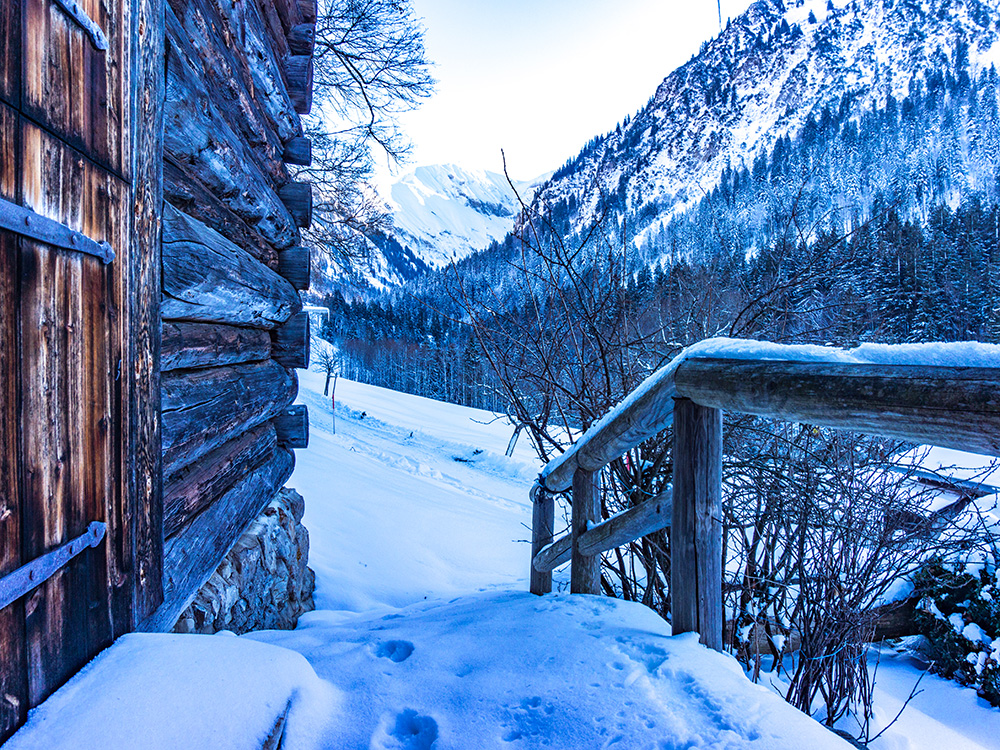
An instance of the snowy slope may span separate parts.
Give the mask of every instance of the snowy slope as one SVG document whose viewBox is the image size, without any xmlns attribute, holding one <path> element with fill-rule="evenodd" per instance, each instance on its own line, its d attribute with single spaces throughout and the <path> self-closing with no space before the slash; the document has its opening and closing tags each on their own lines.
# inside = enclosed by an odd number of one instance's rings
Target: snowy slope
<svg viewBox="0 0 1000 750">
<path fill-rule="evenodd" d="M 514 190 L 503 175 L 488 171 L 464 169 L 455 165 L 421 166 L 391 185 L 388 203 L 395 229 L 393 236 L 398 242 L 431 267 L 438 268 L 453 260 L 459 260 L 503 237 L 511 230 L 521 207 L 518 197 L 527 204 L 542 179 L 514 183 Z"/>
<path fill-rule="evenodd" d="M 885 103 L 887 93 L 902 101 L 913 79 L 951 68 L 958 54 L 967 53 L 972 72 L 989 68 L 1000 56 L 997 26 L 1000 16 L 995 0 L 759 0 L 703 47 L 701 53 L 666 77 L 646 106 L 615 131 L 595 139 L 536 194 L 536 207 L 544 210 L 569 203 L 571 226 L 578 231 L 594 219 L 602 196 L 620 196 L 629 212 L 653 205 L 662 222 L 700 199 L 717 184 L 725 167 L 750 167 L 758 155 L 772 148 L 779 138 L 798 133 L 808 118 L 828 104 L 835 106 L 849 93 L 854 113 Z"/>
</svg>

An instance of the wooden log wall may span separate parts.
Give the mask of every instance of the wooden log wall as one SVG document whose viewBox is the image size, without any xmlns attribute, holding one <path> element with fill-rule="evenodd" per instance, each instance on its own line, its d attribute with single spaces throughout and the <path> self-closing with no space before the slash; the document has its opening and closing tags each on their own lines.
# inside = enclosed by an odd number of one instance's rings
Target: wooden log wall
<svg viewBox="0 0 1000 750">
<path fill-rule="evenodd" d="M 166 0 L 166 90 L 163 167 L 165 204 L 163 221 L 161 390 L 164 515 L 164 603 L 145 624 L 146 629 L 169 629 L 248 524 L 252 522 L 289 477 L 295 464 L 292 450 L 308 444 L 308 415 L 304 406 L 292 405 L 298 389 L 295 369 L 309 366 L 309 326 L 298 292 L 309 287 L 310 252 L 299 236 L 312 218 L 312 185 L 295 179 L 289 165 L 308 166 L 312 147 L 299 119 L 311 106 L 312 55 L 315 42 L 316 0 Z"/>
</svg>

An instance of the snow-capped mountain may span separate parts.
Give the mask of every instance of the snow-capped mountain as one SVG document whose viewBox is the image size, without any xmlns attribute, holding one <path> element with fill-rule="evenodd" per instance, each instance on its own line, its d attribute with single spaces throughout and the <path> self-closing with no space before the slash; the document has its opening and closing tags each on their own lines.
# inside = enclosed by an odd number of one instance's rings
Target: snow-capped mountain
<svg viewBox="0 0 1000 750">
<path fill-rule="evenodd" d="M 392 184 L 387 201 L 394 225 L 393 239 L 428 266 L 439 268 L 453 260 L 459 260 L 503 237 L 512 229 L 522 201 L 529 202 L 540 180 L 514 183 L 514 190 L 503 175 L 487 171 L 465 169 L 455 165 L 421 166 Z"/>
<path fill-rule="evenodd" d="M 1000 59 L 1000 14 L 995 0 L 759 0 L 704 46 L 698 55 L 666 77 L 646 106 L 611 133 L 595 138 L 536 193 L 535 208 L 561 211 L 570 231 L 579 231 L 610 205 L 621 215 L 655 215 L 656 220 L 634 228 L 651 232 L 705 197 L 716 186 L 727 169 L 751 169 L 759 155 L 768 155 L 782 139 L 793 138 L 825 107 L 850 106 L 849 117 L 886 106 L 890 94 L 897 102 L 906 99 L 916 78 L 923 82 L 932 72 L 967 67 L 973 78 Z"/>
</svg>

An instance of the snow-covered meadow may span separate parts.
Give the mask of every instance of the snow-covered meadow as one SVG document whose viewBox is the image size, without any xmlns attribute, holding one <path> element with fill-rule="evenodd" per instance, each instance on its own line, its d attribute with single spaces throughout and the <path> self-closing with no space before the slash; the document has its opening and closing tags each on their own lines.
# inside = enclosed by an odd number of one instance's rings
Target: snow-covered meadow
<svg viewBox="0 0 1000 750">
<path fill-rule="evenodd" d="M 297 468 L 290 483 L 306 497 L 312 564 L 317 574 L 316 611 L 303 617 L 297 631 L 256 633 L 245 637 L 134 635 L 122 639 L 31 715 L 29 724 L 9 742 L 9 748 L 259 748 L 289 705 L 283 748 L 411 748 L 843 748 L 849 746 L 819 724 L 786 705 L 776 693 L 781 683 L 752 685 L 732 658 L 706 650 L 691 636 L 670 638 L 668 625 L 641 605 L 601 598 L 557 594 L 541 598 L 527 594 L 529 501 L 526 493 L 539 468 L 524 438 L 509 459 L 504 455 L 511 427 L 485 413 L 341 380 L 337 383 L 336 432 L 321 373 L 301 372 L 300 401 L 310 406 L 310 448 L 297 452 Z M 928 674 L 901 719 L 871 746 L 880 750 L 931 748 L 1000 748 L 1000 714 L 967 689 Z M 878 670 L 876 725 L 894 718 L 921 671 L 909 657 L 884 650 Z"/>
</svg>

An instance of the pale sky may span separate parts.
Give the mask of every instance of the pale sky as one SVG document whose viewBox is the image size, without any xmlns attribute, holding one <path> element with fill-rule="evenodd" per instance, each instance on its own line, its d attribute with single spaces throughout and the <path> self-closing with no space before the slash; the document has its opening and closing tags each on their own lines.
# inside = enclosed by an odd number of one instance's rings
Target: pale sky
<svg viewBox="0 0 1000 750">
<path fill-rule="evenodd" d="M 509 172 L 514 179 L 530 179 L 556 168 L 579 151 L 589 139 L 608 130 L 644 105 L 666 75 L 697 52 L 702 42 L 720 32 L 716 0 L 412 0 L 416 14 L 424 20 L 427 56 L 436 63 L 433 73 L 438 82 L 436 93 L 416 111 L 402 116 L 401 125 L 416 148 L 410 163 L 402 168 L 402 173 L 422 165 L 451 163 L 468 168 L 502 171 L 501 148 L 505 150 Z M 751 0 L 722 0 L 722 22 L 743 12 Z"/>
</svg>

